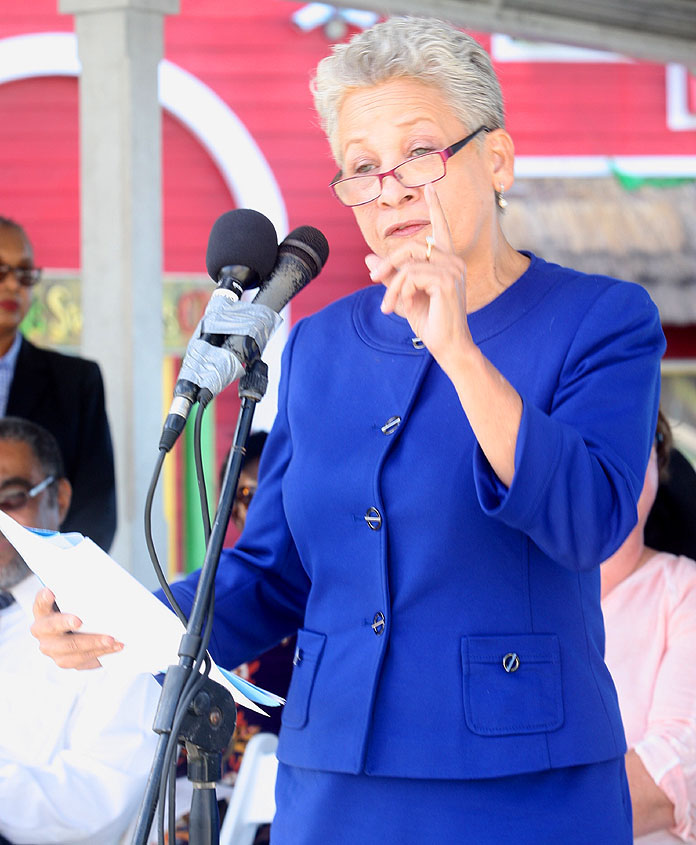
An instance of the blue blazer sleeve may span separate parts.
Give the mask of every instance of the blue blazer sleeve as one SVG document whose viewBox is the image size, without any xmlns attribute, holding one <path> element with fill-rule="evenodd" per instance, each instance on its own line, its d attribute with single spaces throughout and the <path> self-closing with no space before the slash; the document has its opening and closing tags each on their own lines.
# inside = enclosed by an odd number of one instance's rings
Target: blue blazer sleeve
<svg viewBox="0 0 696 845">
<path fill-rule="evenodd" d="M 234 667 L 266 650 L 301 627 L 310 582 L 302 566 L 286 520 L 282 500 L 282 482 L 286 467 L 292 455 L 292 438 L 287 415 L 287 390 L 294 340 L 302 324 L 297 323 L 283 353 L 277 416 L 264 448 L 259 469 L 259 488 L 250 505 L 245 530 L 234 548 L 223 550 L 215 582 L 215 619 L 210 647 L 211 656 L 222 666 Z M 171 587 L 184 612 L 190 611 L 199 575 L 198 571 Z"/>
<path fill-rule="evenodd" d="M 629 283 L 617 283 L 607 288 L 590 306 L 569 346 L 550 408 L 537 407 L 530 397 L 523 395 L 523 413 L 516 447 L 514 480 L 508 490 L 496 477 L 478 445 L 474 454 L 474 475 L 480 503 L 485 512 L 526 533 L 552 559 L 572 569 L 591 569 L 616 551 L 636 523 L 636 508 L 655 431 L 660 388 L 660 358 L 666 348 L 657 310 L 644 289 Z"/>
</svg>

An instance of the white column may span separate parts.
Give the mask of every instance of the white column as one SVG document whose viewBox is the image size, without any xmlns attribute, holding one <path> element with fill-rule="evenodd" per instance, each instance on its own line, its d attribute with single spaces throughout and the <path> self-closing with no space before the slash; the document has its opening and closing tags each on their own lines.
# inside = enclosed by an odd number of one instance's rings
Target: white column
<svg viewBox="0 0 696 845">
<path fill-rule="evenodd" d="M 144 542 L 143 518 L 145 497 L 156 458 L 162 419 L 161 399 L 162 337 L 162 279 L 161 120 L 157 87 L 158 63 L 163 54 L 163 15 L 178 12 L 179 0 L 59 0 L 59 12 L 74 15 L 81 65 L 80 100 L 81 246 L 82 265 L 83 355 L 98 360 L 103 370 L 116 461 L 118 528 L 111 555 L 149 587 L 156 583 Z M 166 533 L 160 499 L 156 501 L 152 524 L 161 560 L 166 563 Z"/>
</svg>

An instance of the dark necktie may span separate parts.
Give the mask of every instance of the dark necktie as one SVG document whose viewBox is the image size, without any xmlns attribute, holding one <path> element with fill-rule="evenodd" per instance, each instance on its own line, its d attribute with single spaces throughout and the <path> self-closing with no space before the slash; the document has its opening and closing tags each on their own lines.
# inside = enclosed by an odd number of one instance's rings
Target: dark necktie
<svg viewBox="0 0 696 845">
<path fill-rule="evenodd" d="M 0 611 L 1 611 L 10 605 L 14 603 L 15 600 L 13 595 L 11 593 L 1 590 L 0 591 Z"/>
</svg>

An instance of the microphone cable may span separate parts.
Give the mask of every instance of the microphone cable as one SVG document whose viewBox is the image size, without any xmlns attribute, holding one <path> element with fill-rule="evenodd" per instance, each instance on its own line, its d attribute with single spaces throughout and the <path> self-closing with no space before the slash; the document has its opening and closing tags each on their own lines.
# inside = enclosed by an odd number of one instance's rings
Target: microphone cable
<svg viewBox="0 0 696 845">
<path fill-rule="evenodd" d="M 324 234 L 306 225 L 292 231 L 278 248 L 272 223 L 251 210 L 236 210 L 218 218 L 211 233 L 206 261 L 210 276 L 218 281 L 220 297 L 210 302 L 205 315 L 206 330 L 190 341 L 160 443 L 159 452 L 146 498 L 144 520 L 146 546 L 159 583 L 170 605 L 188 633 L 188 619 L 174 596 L 160 563 L 152 534 L 152 514 L 154 498 L 165 457 L 183 429 L 191 406 L 198 402 L 193 439 L 194 460 L 207 558 L 212 531 L 202 452 L 202 427 L 205 408 L 213 397 L 238 377 L 237 370 L 260 361 L 260 355 L 284 305 L 320 272 L 328 256 L 329 248 Z M 163 761 L 158 788 L 157 831 L 159 845 L 165 842 L 165 816 L 168 816 L 169 842 L 173 843 L 176 836 L 175 786 L 179 738 L 182 723 L 198 693 L 208 679 L 212 664 L 208 649 L 212 634 L 215 594 L 214 577 L 202 597 L 203 621 L 199 641 L 180 646 L 181 691 L 170 724 L 158 725 L 160 734 L 168 734 L 160 741 L 157 758 Z M 260 288 L 253 302 L 230 310 L 225 305 L 228 289 L 236 302 L 244 291 L 260 281 Z M 259 239 L 249 238 L 251 228 L 265 236 Z M 155 783 L 148 782 L 148 791 L 154 801 Z M 226 377 L 220 377 L 230 362 L 234 363 Z M 233 238 L 238 242 L 230 253 L 229 244 Z M 250 253 L 240 252 L 239 243 Z M 230 503 L 225 492 L 226 507 Z"/>
<path fill-rule="evenodd" d="M 213 590 L 206 597 L 206 619 L 204 629 L 194 662 L 188 672 L 189 676 L 183 688 L 169 733 L 165 752 L 159 791 L 157 819 L 157 833 L 159 845 L 165 845 L 165 814 L 167 818 L 170 842 L 174 842 L 176 822 L 175 791 L 176 785 L 176 768 L 179 744 L 178 737 L 181 724 L 196 696 L 208 677 L 212 663 L 207 649 L 211 638 L 215 596 Z M 166 449 L 160 449 L 146 497 L 144 512 L 144 523 L 146 546 L 159 583 L 171 607 L 186 629 L 189 619 L 174 597 L 160 562 L 152 533 L 152 515 L 154 498 L 165 458 L 168 453 Z M 202 454 L 202 422 L 206 405 L 198 405 L 194 428 L 194 451 L 196 471 L 205 541 L 207 546 L 211 531 L 210 517 Z"/>
</svg>

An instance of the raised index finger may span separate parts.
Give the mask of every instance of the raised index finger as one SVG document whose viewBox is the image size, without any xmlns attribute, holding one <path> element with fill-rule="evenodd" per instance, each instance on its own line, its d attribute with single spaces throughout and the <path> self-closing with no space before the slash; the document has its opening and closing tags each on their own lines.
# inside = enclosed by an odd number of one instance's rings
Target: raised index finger
<svg viewBox="0 0 696 845">
<path fill-rule="evenodd" d="M 425 185 L 425 196 L 428 207 L 432 230 L 432 235 L 435 245 L 440 249 L 446 251 L 454 251 L 453 243 L 450 229 L 434 185 L 432 182 Z"/>
</svg>

